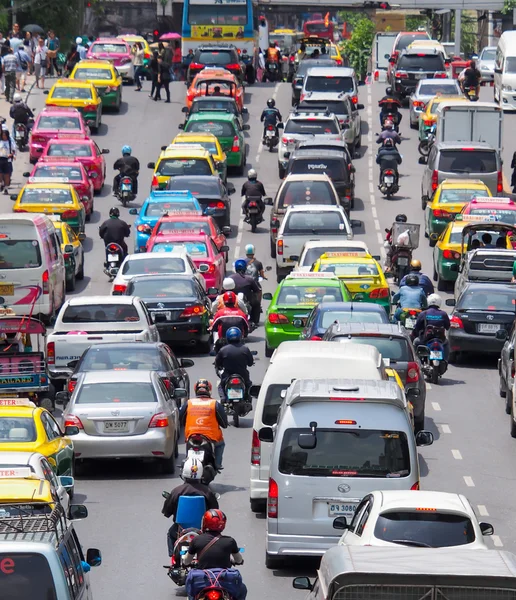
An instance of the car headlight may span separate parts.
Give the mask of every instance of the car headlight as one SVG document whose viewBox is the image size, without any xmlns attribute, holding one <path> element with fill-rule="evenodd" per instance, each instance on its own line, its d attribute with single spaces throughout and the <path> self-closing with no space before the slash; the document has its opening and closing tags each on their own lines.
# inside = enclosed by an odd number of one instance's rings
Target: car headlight
<svg viewBox="0 0 516 600">
<path fill-rule="evenodd" d="M 501 87 L 502 91 L 507 91 L 511 92 L 512 90 L 512 86 L 504 84 L 503 83 Z"/>
</svg>

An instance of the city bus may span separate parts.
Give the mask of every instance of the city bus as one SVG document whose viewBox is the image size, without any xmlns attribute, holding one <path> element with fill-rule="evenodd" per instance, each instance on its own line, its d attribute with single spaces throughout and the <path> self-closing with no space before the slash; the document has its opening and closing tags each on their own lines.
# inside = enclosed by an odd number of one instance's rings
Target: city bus
<svg viewBox="0 0 516 600">
<path fill-rule="evenodd" d="M 327 18 L 320 20 L 313 20 L 305 21 L 303 25 L 303 31 L 305 36 L 316 35 L 322 38 L 328 39 L 333 42 L 334 40 L 334 25 L 332 21 Z"/>
</svg>

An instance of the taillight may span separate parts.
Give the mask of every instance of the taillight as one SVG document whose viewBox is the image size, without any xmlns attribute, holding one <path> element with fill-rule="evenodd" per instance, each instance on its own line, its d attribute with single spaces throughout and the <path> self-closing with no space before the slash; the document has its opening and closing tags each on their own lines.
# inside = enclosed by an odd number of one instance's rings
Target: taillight
<svg viewBox="0 0 516 600">
<path fill-rule="evenodd" d="M 455 315 L 450 318 L 450 326 L 451 328 L 460 329 L 464 329 L 464 326 L 461 318 Z"/>
<path fill-rule="evenodd" d="M 317 334 L 315 334 L 311 336 L 310 340 L 313 341 L 320 341 L 322 340 L 322 336 Z"/>
<path fill-rule="evenodd" d="M 268 319 L 269 323 L 274 324 L 288 324 L 289 322 L 288 318 L 286 315 L 277 313 L 271 313 L 268 315 Z"/>
<path fill-rule="evenodd" d="M 282 143 L 285 144 L 291 144 L 295 143 L 295 139 L 293 138 L 288 138 L 284 136 L 282 138 Z"/>
<path fill-rule="evenodd" d="M 410 362 L 408 363 L 407 372 L 407 376 L 406 383 L 414 383 L 418 381 L 420 373 L 419 372 L 419 368 L 416 362 Z"/>
<path fill-rule="evenodd" d="M 50 365 L 55 365 L 55 342 L 48 342 L 47 347 L 47 364 Z"/>
<path fill-rule="evenodd" d="M 153 416 L 150 421 L 149 424 L 148 428 L 163 428 L 167 427 L 169 423 L 168 421 L 168 417 L 164 412 L 160 412 L 153 415 Z"/>
<path fill-rule="evenodd" d="M 232 64 L 225 65 L 224 68 L 230 70 L 240 70 L 240 65 L 236 63 L 230 63 Z"/>
<path fill-rule="evenodd" d="M 279 221 L 277 218 L 273 218 L 271 221 L 271 232 L 276 233 L 277 233 L 279 226 Z"/>
<path fill-rule="evenodd" d="M 447 73 L 445 72 L 438 72 L 434 74 L 434 78 L 447 78 Z"/>
<path fill-rule="evenodd" d="M 435 121 L 431 120 L 425 119 L 424 121 L 424 125 L 427 126 L 433 126 L 434 122 Z"/>
<path fill-rule="evenodd" d="M 199 63 L 191 63 L 190 65 L 190 69 L 203 69 L 204 67 L 204 65 Z"/>
<path fill-rule="evenodd" d="M 142 224 L 137 226 L 137 231 L 141 233 L 144 233 L 149 234 L 150 226 L 148 225 Z"/>
<path fill-rule="evenodd" d="M 208 205 L 211 208 L 221 209 L 225 209 L 226 207 L 226 205 L 222 202 L 213 202 Z"/>
<path fill-rule="evenodd" d="M 47 140 L 45 137 L 34 135 L 32 135 L 31 139 L 32 143 L 34 143 L 43 144 L 47 142 Z"/>
<path fill-rule="evenodd" d="M 423 108 L 425 105 L 425 103 L 421 101 L 417 100 L 413 100 L 413 105 L 414 107 L 418 107 Z"/>
<path fill-rule="evenodd" d="M 384 171 L 384 175 L 394 175 L 394 171 L 389 169 L 387 169 Z"/>
<path fill-rule="evenodd" d="M 127 184 L 131 185 L 132 183 L 132 179 L 128 177 L 126 177 L 122 179 L 120 183 L 124 184 L 128 185 Z"/>
<path fill-rule="evenodd" d="M 446 249 L 443 252 L 443 258 L 456 260 L 460 259 L 461 254 L 458 252 L 452 250 Z"/>
<path fill-rule="evenodd" d="M 44 295 L 48 295 L 49 293 L 49 274 L 48 270 L 45 270 L 42 275 L 42 290 Z"/>
<path fill-rule="evenodd" d="M 420 490 L 420 484 L 418 480 L 417 482 L 412 485 L 411 488 L 412 491 L 416 491 Z"/>
<path fill-rule="evenodd" d="M 274 479 L 269 478 L 268 501 L 268 518 L 278 518 L 278 486 Z"/>
<path fill-rule="evenodd" d="M 231 150 L 231 152 L 239 152 L 240 150 L 240 142 L 238 136 L 235 135 L 233 140 L 233 144 Z"/>
<path fill-rule="evenodd" d="M 388 298 L 389 296 L 389 289 L 387 288 L 377 288 L 372 291 L 368 296 L 372 299 L 377 299 Z"/>
<path fill-rule="evenodd" d="M 512 361 L 511 368 L 511 377 L 514 378 L 515 376 L 516 370 L 516 366 L 514 362 L 515 361 Z"/>
<path fill-rule="evenodd" d="M 498 171 L 497 176 L 497 192 L 499 193 L 503 192 L 503 181 L 502 172 L 500 171 Z"/>
<path fill-rule="evenodd" d="M 112 253 L 116 253 L 119 251 L 120 247 L 116 244 L 109 244 L 107 248 L 109 253 L 110 252 Z"/>
<path fill-rule="evenodd" d="M 284 245 L 283 240 L 279 239 L 278 241 L 277 239 L 277 254 L 282 255 L 283 255 L 283 249 Z"/>
<path fill-rule="evenodd" d="M 399 79 L 403 79 L 408 78 L 408 74 L 404 72 L 398 71 L 395 72 L 395 77 Z"/>
<path fill-rule="evenodd" d="M 68 382 L 67 389 L 70 394 L 73 393 L 74 390 L 77 384 L 77 380 L 73 379 L 70 379 Z"/>
<path fill-rule="evenodd" d="M 158 179 L 156 175 L 154 175 L 151 182 L 151 189 L 155 190 L 158 189 L 159 189 L 159 183 Z"/>
<path fill-rule="evenodd" d="M 72 426 L 77 427 L 80 429 L 84 429 L 83 425 L 81 421 L 77 416 L 70 414 L 66 416 L 64 423 L 64 427 Z"/>
<path fill-rule="evenodd" d="M 453 217 L 453 213 L 451 213 L 445 210 L 439 209 L 434 209 L 433 212 L 433 216 L 439 218 L 449 218 Z"/>
<path fill-rule="evenodd" d="M 127 285 L 123 284 L 115 284 L 113 288 L 113 295 L 122 295 L 124 294 L 127 287 Z"/>
<path fill-rule="evenodd" d="M 232 385 L 239 385 L 241 384 L 241 380 L 238 378 L 232 378 L 229 383 Z"/>
<path fill-rule="evenodd" d="M 438 187 L 438 172 L 437 170 L 433 170 L 431 180 L 432 191 L 435 191 Z"/>
<path fill-rule="evenodd" d="M 306 96 L 303 92 L 300 96 L 300 101 L 302 102 Z"/>
<path fill-rule="evenodd" d="M 68 219 L 74 219 L 78 217 L 78 211 L 76 210 L 65 210 L 61 215 L 61 220 L 65 221 Z"/>
<path fill-rule="evenodd" d="M 223 594 L 221 590 L 216 590 L 212 589 L 207 592 L 205 596 L 207 600 L 222 600 L 223 596 Z"/>
<path fill-rule="evenodd" d="M 203 314 L 206 310 L 204 306 L 202 305 L 195 305 L 187 307 L 183 310 L 183 311 L 180 316 L 180 318 L 188 318 L 194 316 L 199 316 Z"/>
<path fill-rule="evenodd" d="M 94 112 L 97 110 L 97 106 L 93 105 L 85 105 L 83 108 L 84 111 L 87 112 Z"/>
<path fill-rule="evenodd" d="M 335 61 L 338 66 L 342 66 L 343 61 L 341 60 L 343 59 L 335 59 Z"/>
<path fill-rule="evenodd" d="M 171 388 L 171 383 L 169 379 L 164 379 L 162 380 L 167 390 L 170 390 Z"/>
<path fill-rule="evenodd" d="M 358 97 L 357 95 L 353 95 L 351 98 L 351 99 L 353 103 L 353 104 L 357 104 L 358 102 Z"/>
</svg>

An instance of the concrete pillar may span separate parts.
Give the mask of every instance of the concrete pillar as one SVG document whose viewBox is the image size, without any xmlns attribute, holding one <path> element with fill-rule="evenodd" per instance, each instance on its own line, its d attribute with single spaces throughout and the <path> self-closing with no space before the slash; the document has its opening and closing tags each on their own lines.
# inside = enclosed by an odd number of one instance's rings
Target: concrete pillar
<svg viewBox="0 0 516 600">
<path fill-rule="evenodd" d="M 455 9 L 455 39 L 454 37 L 455 44 L 455 55 L 460 57 L 461 41 L 461 21 L 462 9 Z"/>
</svg>

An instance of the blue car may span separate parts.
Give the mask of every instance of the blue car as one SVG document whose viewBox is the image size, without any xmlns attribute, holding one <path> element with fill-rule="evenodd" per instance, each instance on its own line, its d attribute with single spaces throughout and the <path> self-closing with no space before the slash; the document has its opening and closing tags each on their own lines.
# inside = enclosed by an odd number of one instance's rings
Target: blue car
<svg viewBox="0 0 516 600">
<path fill-rule="evenodd" d="M 202 209 L 198 201 L 189 190 L 159 190 L 151 191 L 140 210 L 136 209 L 130 209 L 129 214 L 138 216 L 134 224 L 135 238 L 134 253 L 146 252 L 146 245 L 154 227 L 158 221 L 165 213 L 183 212 L 190 212 L 199 215 L 203 214 Z"/>
</svg>

